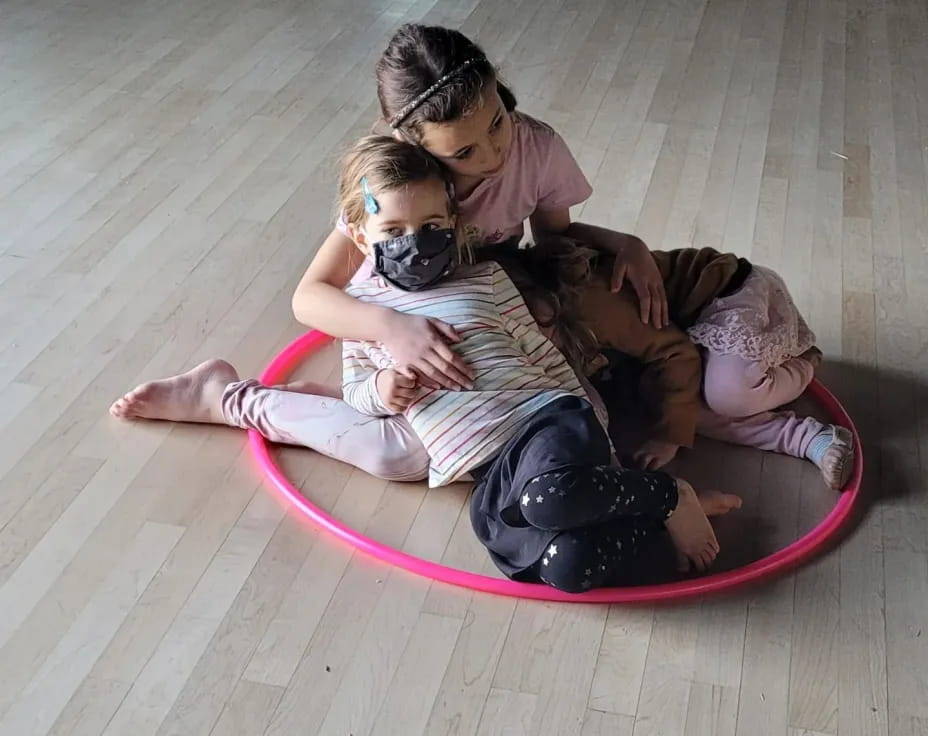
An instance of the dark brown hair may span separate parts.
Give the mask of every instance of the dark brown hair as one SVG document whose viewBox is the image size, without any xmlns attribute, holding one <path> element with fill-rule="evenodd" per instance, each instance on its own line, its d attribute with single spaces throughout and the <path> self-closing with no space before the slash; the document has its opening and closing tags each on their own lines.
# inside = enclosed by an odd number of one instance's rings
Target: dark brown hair
<svg viewBox="0 0 928 736">
<path fill-rule="evenodd" d="M 599 341 L 580 317 L 579 299 L 581 291 L 589 287 L 600 255 L 596 251 L 575 240 L 562 236 L 545 236 L 532 247 L 519 248 L 503 245 L 481 247 L 475 251 L 478 261 L 496 261 L 505 271 L 519 291 L 540 327 L 554 329 L 556 346 L 562 351 L 576 370 L 584 371 L 596 361 L 600 353 Z"/>
<path fill-rule="evenodd" d="M 391 123 L 400 111 L 445 76 L 469 62 L 460 72 L 456 73 L 399 122 L 397 129 L 413 142 L 421 141 L 423 122 L 439 123 L 452 121 L 470 114 L 481 105 L 482 95 L 487 85 L 494 84 L 508 112 L 516 108 L 516 99 L 511 90 L 498 79 L 497 70 L 488 60 L 482 49 L 458 31 L 438 26 L 405 24 L 394 33 L 376 66 L 377 90 L 384 122 Z"/>
</svg>

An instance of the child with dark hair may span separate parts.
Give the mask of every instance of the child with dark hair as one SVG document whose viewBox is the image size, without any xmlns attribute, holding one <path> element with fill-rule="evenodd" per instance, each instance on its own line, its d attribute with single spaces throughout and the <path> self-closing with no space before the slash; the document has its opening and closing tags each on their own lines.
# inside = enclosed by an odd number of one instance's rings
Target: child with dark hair
<svg viewBox="0 0 928 736">
<path fill-rule="evenodd" d="M 463 336 L 457 349 L 474 367 L 474 387 L 465 391 L 425 388 L 376 342 L 344 340 L 344 400 L 362 413 L 389 424 L 405 419 L 426 450 L 430 459 L 429 481 L 433 487 L 472 477 L 477 480 L 470 506 L 473 529 L 499 568 L 513 579 L 546 583 L 571 593 L 620 582 L 635 569 L 648 537 L 666 527 L 678 551 L 681 568 L 705 569 L 715 558 L 719 547 L 706 516 L 740 506 L 737 496 L 716 493 L 698 498 L 689 484 L 666 474 L 624 469 L 614 464 L 609 440 L 582 385 L 561 352 L 542 334 L 512 281 L 497 263 L 464 264 L 457 246 L 455 209 L 448 193 L 447 180 L 417 163 L 415 154 L 427 156 L 419 147 L 387 137 L 362 140 L 346 160 L 339 185 L 347 228 L 358 248 L 373 260 L 373 275 L 352 284 L 348 293 L 367 303 L 448 322 Z"/>
<path fill-rule="evenodd" d="M 449 169 L 461 229 L 477 235 L 474 247 L 503 243 L 514 248 L 523 235 L 527 218 L 535 235 L 569 235 L 613 256 L 612 288 L 618 289 L 627 276 L 638 294 L 642 319 L 662 327 L 666 322 L 666 300 L 660 274 L 646 246 L 639 238 L 571 220 L 569 208 L 586 200 L 593 191 L 563 139 L 548 125 L 516 110 L 515 96 L 499 79 L 495 68 L 480 48 L 457 30 L 409 23 L 396 30 L 376 66 L 377 87 L 383 122 L 391 127 L 392 136 L 425 149 Z M 362 278 L 371 270 L 352 242 L 344 217 L 321 246 L 292 297 L 297 320 L 336 337 L 374 341 L 383 344 L 399 365 L 410 369 L 425 386 L 463 389 L 472 385 L 473 369 L 454 348 L 462 336 L 445 322 L 362 302 L 343 291 L 353 278 Z M 398 459 L 399 448 L 381 447 L 380 452 Z M 354 465 L 364 460 L 349 454 L 338 457 Z M 416 470 L 417 459 L 411 456 L 404 476 Z M 331 393 L 338 390 L 330 386 L 319 391 Z"/>
<path fill-rule="evenodd" d="M 854 449 L 851 431 L 779 408 L 799 397 L 811 381 L 822 354 L 814 346 L 814 339 L 778 274 L 735 255 L 708 248 L 653 252 L 666 288 L 672 325 L 660 330 L 638 321 L 633 297 L 625 290 L 615 293 L 609 289 L 610 257 L 563 238 L 550 238 L 529 249 L 484 248 L 478 256 L 501 264 L 516 284 L 539 323 L 582 373 L 594 374 L 600 351 L 613 350 L 642 362 L 642 370 L 630 387 L 647 420 L 632 428 L 621 421 L 628 407 L 615 413 L 613 425 L 623 447 L 643 468 L 657 469 L 670 461 L 680 447 L 691 447 L 696 434 L 810 460 L 821 470 L 825 484 L 835 490 L 843 488 L 853 467 Z M 616 381 L 593 380 L 606 396 L 614 392 Z"/>
</svg>

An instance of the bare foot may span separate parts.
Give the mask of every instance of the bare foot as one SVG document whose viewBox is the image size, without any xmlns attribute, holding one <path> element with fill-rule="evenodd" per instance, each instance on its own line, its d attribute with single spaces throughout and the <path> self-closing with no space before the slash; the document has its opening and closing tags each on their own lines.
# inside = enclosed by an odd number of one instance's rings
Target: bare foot
<svg viewBox="0 0 928 736">
<path fill-rule="evenodd" d="M 714 491 L 698 492 L 697 495 L 702 511 L 709 517 L 723 515 L 733 510 L 741 508 L 742 504 L 742 499 L 736 495 Z"/>
<path fill-rule="evenodd" d="M 322 396 L 339 399 L 343 398 L 341 387 L 328 385 L 306 380 L 297 380 L 285 384 L 275 385 L 274 388 L 284 391 Z"/>
<path fill-rule="evenodd" d="M 238 374 L 230 364 L 222 360 L 215 359 L 204 362 L 186 373 L 168 378 L 142 384 L 119 399 L 110 407 L 110 413 L 117 418 L 139 418 L 181 422 L 224 423 L 220 405 L 222 394 L 228 384 L 239 380 Z"/>
<path fill-rule="evenodd" d="M 678 479 L 678 503 L 671 516 L 665 521 L 665 525 L 678 552 L 678 568 L 683 572 L 693 567 L 700 572 L 704 572 L 715 559 L 719 550 L 718 541 L 697 496 L 691 485 L 682 479 Z"/>
</svg>

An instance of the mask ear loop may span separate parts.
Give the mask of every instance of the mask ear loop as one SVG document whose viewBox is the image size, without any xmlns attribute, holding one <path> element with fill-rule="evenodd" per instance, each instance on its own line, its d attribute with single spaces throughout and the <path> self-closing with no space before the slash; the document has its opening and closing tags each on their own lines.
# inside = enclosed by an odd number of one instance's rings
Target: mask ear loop
<svg viewBox="0 0 928 736">
<path fill-rule="evenodd" d="M 379 213 L 380 209 L 379 203 L 377 201 L 374 197 L 367 181 L 367 177 L 362 177 L 360 181 L 361 190 L 364 200 L 365 210 L 368 214 L 375 215 Z"/>
</svg>

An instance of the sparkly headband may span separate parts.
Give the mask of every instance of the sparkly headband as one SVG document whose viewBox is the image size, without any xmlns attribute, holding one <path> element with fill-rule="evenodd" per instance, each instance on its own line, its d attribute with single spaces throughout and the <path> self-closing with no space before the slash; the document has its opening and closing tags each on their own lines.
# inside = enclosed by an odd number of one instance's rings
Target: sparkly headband
<svg viewBox="0 0 928 736">
<path fill-rule="evenodd" d="M 461 73 L 474 64 L 483 60 L 483 57 L 472 57 L 440 78 L 438 80 L 401 109 L 391 120 L 389 124 L 392 129 L 396 130 L 409 116 L 413 112 L 450 80 Z"/>
</svg>

